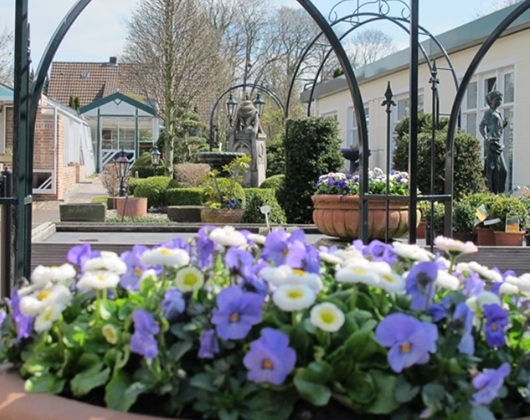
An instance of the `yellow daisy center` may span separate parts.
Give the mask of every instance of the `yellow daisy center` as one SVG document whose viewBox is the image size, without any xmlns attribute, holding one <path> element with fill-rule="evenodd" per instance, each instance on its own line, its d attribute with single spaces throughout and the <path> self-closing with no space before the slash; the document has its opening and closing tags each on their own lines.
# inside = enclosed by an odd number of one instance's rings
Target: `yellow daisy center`
<svg viewBox="0 0 530 420">
<path fill-rule="evenodd" d="M 325 323 L 327 324 L 331 324 L 334 323 L 335 319 L 334 313 L 330 310 L 325 310 L 320 313 L 321 320 Z"/>
<path fill-rule="evenodd" d="M 301 277 L 305 275 L 305 271 L 301 269 L 295 269 L 291 272 L 294 274 L 298 276 L 302 276 Z"/>
<path fill-rule="evenodd" d="M 299 289 L 293 289 L 289 291 L 288 290 L 287 296 L 291 299 L 301 299 L 304 295 L 303 291 Z"/>
<path fill-rule="evenodd" d="M 51 293 L 51 291 L 49 290 L 42 290 L 37 296 L 37 300 L 42 301 L 46 299 Z"/>
<path fill-rule="evenodd" d="M 184 275 L 183 283 L 187 286 L 193 286 L 196 284 L 197 280 L 196 276 L 192 273 L 188 273 Z"/>
</svg>

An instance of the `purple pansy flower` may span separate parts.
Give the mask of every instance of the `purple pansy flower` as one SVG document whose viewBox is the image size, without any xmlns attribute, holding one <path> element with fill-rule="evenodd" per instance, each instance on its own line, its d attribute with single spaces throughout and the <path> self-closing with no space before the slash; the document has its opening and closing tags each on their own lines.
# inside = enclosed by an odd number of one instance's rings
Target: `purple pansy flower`
<svg viewBox="0 0 530 420">
<path fill-rule="evenodd" d="M 474 377 L 472 382 L 474 387 L 477 391 L 473 395 L 473 405 L 486 405 L 491 403 L 498 395 L 498 393 L 504 382 L 505 377 L 510 373 L 510 366 L 508 363 L 504 363 L 497 369 L 486 369 Z"/>
<path fill-rule="evenodd" d="M 295 231 L 289 235 L 285 230 L 276 230 L 267 235 L 262 254 L 263 259 L 273 262 L 276 266 L 283 265 L 288 265 L 294 268 L 300 268 L 304 259 L 306 252 L 306 247 L 304 242 L 303 231 Z"/>
<path fill-rule="evenodd" d="M 181 291 L 177 288 L 173 287 L 168 289 L 166 293 L 162 302 L 162 306 L 164 317 L 169 320 L 173 320 L 177 318 L 185 309 L 186 305 L 183 297 Z"/>
<path fill-rule="evenodd" d="M 287 376 L 294 368 L 296 360 L 296 353 L 289 345 L 289 340 L 287 335 L 280 331 L 270 328 L 264 328 L 261 333 L 261 337 L 250 344 L 250 349 L 242 361 L 249 371 L 247 377 L 250 381 L 262 383 L 270 383 L 274 385 L 281 385 Z"/>
<path fill-rule="evenodd" d="M 386 262 L 391 265 L 395 263 L 397 259 L 397 255 L 394 250 L 391 244 L 387 244 L 379 240 L 373 240 L 367 245 L 363 248 L 362 252 L 364 256 L 369 256 L 374 261 L 381 261 Z"/>
<path fill-rule="evenodd" d="M 152 359 L 158 355 L 158 345 L 154 335 L 158 333 L 160 329 L 158 325 L 155 321 L 151 313 L 142 309 L 135 310 L 132 316 L 135 330 L 131 337 L 130 345 L 132 352 L 142 355 L 147 359 Z"/>
<path fill-rule="evenodd" d="M 264 297 L 254 293 L 243 291 L 240 287 L 232 286 L 221 291 L 217 297 L 217 308 L 212 311 L 212 321 L 216 326 L 216 331 L 219 337 L 224 340 L 245 338 L 253 325 L 262 321 L 262 314 L 261 309 L 264 301 Z"/>
<path fill-rule="evenodd" d="M 428 308 L 434 294 L 434 283 L 438 274 L 438 266 L 436 262 L 427 261 L 414 264 L 406 279 L 406 293 L 412 297 L 411 308 L 415 310 L 423 310 Z"/>
<path fill-rule="evenodd" d="M 72 264 L 78 266 L 83 269 L 85 262 L 90 259 L 100 256 L 101 252 L 98 250 L 92 250 L 90 244 L 85 244 L 79 245 L 73 247 L 68 251 L 67 256 L 67 261 Z"/>
<path fill-rule="evenodd" d="M 232 273 L 239 274 L 245 276 L 249 274 L 251 270 L 252 265 L 254 258 L 251 253 L 247 250 L 242 249 L 235 247 L 230 247 L 225 255 L 225 262 L 226 266 Z"/>
<path fill-rule="evenodd" d="M 139 281 L 143 273 L 147 267 L 139 262 L 142 255 L 148 248 L 142 245 L 134 245 L 132 250 L 123 252 L 120 257 L 126 264 L 128 270 L 120 277 L 120 286 L 127 290 L 139 290 Z"/>
<path fill-rule="evenodd" d="M 485 282 L 481 279 L 479 274 L 475 272 L 471 272 L 469 277 L 465 281 L 465 286 L 463 292 L 464 296 L 476 296 L 484 290 L 485 286 Z"/>
<path fill-rule="evenodd" d="M 508 312 L 497 304 L 487 304 L 483 306 L 483 312 L 486 319 L 485 328 L 486 341 L 489 346 L 496 347 L 504 346 L 506 343 L 504 331 L 509 322 L 508 316 Z"/>
<path fill-rule="evenodd" d="M 216 248 L 216 244 L 209 238 L 209 234 L 212 227 L 210 226 L 203 226 L 198 232 L 197 237 L 196 248 L 199 259 L 198 263 L 200 268 L 204 268 L 211 265 L 213 258 L 213 254 Z"/>
<path fill-rule="evenodd" d="M 217 341 L 217 337 L 213 329 L 209 329 L 202 332 L 200 339 L 200 346 L 198 354 L 198 358 L 214 358 L 215 354 L 219 353 L 219 345 Z"/>
<path fill-rule="evenodd" d="M 18 342 L 23 339 L 31 337 L 33 332 L 33 327 L 34 317 L 29 317 L 22 314 L 20 310 L 20 298 L 17 290 L 13 290 L 13 294 L 11 299 L 7 299 L 7 303 L 11 310 L 11 315 L 16 328 L 17 333 L 17 337 L 16 341 Z"/>
<path fill-rule="evenodd" d="M 387 358 L 391 368 L 398 373 L 404 369 L 415 364 L 423 364 L 428 362 L 430 353 L 436 352 L 436 341 L 438 337 L 438 331 L 435 325 L 426 322 L 422 322 L 411 316 L 400 313 L 390 314 L 380 322 L 375 332 L 377 342 L 381 345 L 390 348 Z"/>
<path fill-rule="evenodd" d="M 458 346 L 458 349 L 461 353 L 470 355 L 474 354 L 475 349 L 475 345 L 474 340 L 472 333 L 473 321 L 473 313 L 465 302 L 460 302 L 456 307 L 453 316 L 453 323 L 455 327 L 463 328 L 463 332 L 461 340 Z"/>
</svg>

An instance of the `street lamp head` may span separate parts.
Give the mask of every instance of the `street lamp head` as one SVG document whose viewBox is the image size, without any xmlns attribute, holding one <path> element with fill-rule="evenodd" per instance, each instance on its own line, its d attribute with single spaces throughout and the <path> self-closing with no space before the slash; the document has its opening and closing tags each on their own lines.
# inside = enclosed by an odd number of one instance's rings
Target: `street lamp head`
<svg viewBox="0 0 530 420">
<path fill-rule="evenodd" d="M 232 122 L 234 117 L 238 102 L 234 99 L 232 94 L 230 94 L 228 99 L 226 103 L 226 110 L 227 116 L 230 122 Z"/>
<path fill-rule="evenodd" d="M 128 174 L 130 162 L 127 158 L 123 149 L 122 149 L 119 157 L 114 160 L 114 164 L 117 166 L 117 170 L 119 181 L 119 196 L 121 197 L 125 196 L 125 180 Z"/>
<path fill-rule="evenodd" d="M 154 167 L 157 167 L 160 163 L 161 153 L 156 146 L 153 146 L 150 152 L 151 158 L 151 162 Z"/>
<path fill-rule="evenodd" d="M 257 93 L 257 95 L 254 101 L 253 102 L 254 105 L 258 111 L 258 114 L 260 118 L 263 114 L 265 103 L 265 102 L 261 97 L 259 93 Z"/>
</svg>

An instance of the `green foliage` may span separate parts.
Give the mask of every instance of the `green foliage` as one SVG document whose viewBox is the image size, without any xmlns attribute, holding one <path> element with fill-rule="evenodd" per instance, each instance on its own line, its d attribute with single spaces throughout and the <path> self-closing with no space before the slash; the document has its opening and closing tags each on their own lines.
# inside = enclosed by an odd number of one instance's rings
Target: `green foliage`
<svg viewBox="0 0 530 420">
<path fill-rule="evenodd" d="M 134 195 L 136 187 L 145 181 L 148 178 L 139 178 L 129 177 L 127 184 L 127 190 L 129 195 Z"/>
<path fill-rule="evenodd" d="M 242 223 L 265 223 L 265 217 L 260 208 L 265 205 L 270 206 L 270 211 L 268 214 L 269 223 L 274 224 L 286 224 L 286 219 L 285 214 L 278 202 L 275 195 L 274 190 L 263 188 L 245 188 L 244 190 L 246 198 L 246 202 L 245 211 L 242 219 Z"/>
<path fill-rule="evenodd" d="M 285 179 L 285 175 L 283 174 L 278 174 L 268 177 L 261 183 L 260 188 L 272 189 L 276 192 L 281 190 Z"/>
<path fill-rule="evenodd" d="M 168 188 L 166 192 L 167 205 L 202 205 L 203 197 L 203 189 L 196 187 L 189 187 L 184 188 Z"/>
<path fill-rule="evenodd" d="M 519 220 L 519 226 L 520 230 L 524 230 L 526 226 L 527 208 L 520 198 L 502 195 L 497 195 L 489 208 L 489 214 L 488 219 L 493 219 L 497 218 L 501 221 L 493 225 L 493 230 L 504 231 L 506 226 L 506 216 L 511 212 L 515 213 Z"/>
<path fill-rule="evenodd" d="M 138 171 L 138 178 L 148 178 L 154 176 L 154 168 L 151 162 L 151 156 L 149 152 L 143 152 L 140 157 L 136 159 L 130 169 L 130 172 L 133 178 Z M 159 175 L 162 175 L 164 171 L 164 163 L 161 158 L 159 165 L 157 169 Z"/>
<path fill-rule="evenodd" d="M 439 233 L 443 231 L 444 226 L 444 222 L 445 208 L 444 204 L 440 202 L 434 202 L 434 206 L 431 206 L 431 202 L 423 201 L 418 202 L 418 207 L 421 211 L 422 215 L 422 219 L 426 221 L 427 225 L 430 226 L 431 224 L 431 212 L 432 214 L 432 224 L 434 227 L 434 231 Z"/>
<path fill-rule="evenodd" d="M 475 227 L 477 218 L 475 214 L 476 210 L 476 206 L 475 208 L 470 201 L 464 197 L 459 201 L 454 201 L 452 209 L 453 213 L 452 216 L 453 225 L 452 229 L 454 233 L 463 234 L 472 233 Z"/>
<path fill-rule="evenodd" d="M 221 174 L 218 170 L 213 170 L 209 172 L 208 176 L 202 185 L 203 190 L 203 202 L 207 207 L 214 208 L 227 208 L 238 209 L 245 208 L 245 194 L 242 185 L 244 174 L 250 169 L 250 156 L 244 155 L 233 160 L 228 164 L 223 166 L 223 174 L 227 174 L 227 178 L 221 178 Z"/>
<path fill-rule="evenodd" d="M 283 140 L 281 136 L 282 135 L 278 135 L 267 143 L 267 165 L 266 176 L 269 177 L 279 174 L 285 174 L 285 152 Z"/>
<path fill-rule="evenodd" d="M 343 166 L 343 160 L 340 150 L 341 141 L 338 135 L 338 122 L 333 118 L 312 117 L 298 120 L 288 120 L 286 128 L 285 148 L 286 154 L 286 167 L 284 187 L 279 195 L 280 203 L 285 211 L 289 223 L 312 223 L 312 207 L 311 196 L 315 193 L 317 179 L 324 174 L 337 171 Z"/>
<path fill-rule="evenodd" d="M 168 177 L 164 176 L 158 176 L 149 178 L 135 187 L 134 194 L 137 197 L 146 197 L 148 200 L 148 207 L 161 207 L 167 205 L 167 200 L 166 193 L 168 188 L 175 187 L 176 185 L 175 181 Z"/>
<path fill-rule="evenodd" d="M 191 137 L 187 137 L 175 140 L 175 155 L 174 162 L 175 164 L 188 162 L 195 163 L 197 162 L 196 157 L 196 153 L 209 150 L 208 140 L 204 137 L 197 137 L 193 136 Z"/>
<path fill-rule="evenodd" d="M 485 191 L 485 182 L 483 176 L 483 169 L 482 154 L 479 142 L 475 137 L 463 131 L 459 131 L 455 136 L 454 145 L 454 171 L 453 175 L 454 189 L 454 199 L 458 199 L 465 195 Z M 420 114 L 418 126 L 418 166 L 417 179 L 418 189 L 424 194 L 430 194 L 431 174 L 431 153 L 432 121 L 430 115 Z M 441 128 L 436 131 L 435 142 L 435 171 L 434 194 L 444 194 L 447 127 L 447 119 L 441 119 L 440 124 Z M 408 171 L 408 149 L 409 145 L 408 126 L 409 120 L 407 116 L 396 127 L 397 136 L 393 159 L 394 169 L 402 171 Z"/>
</svg>

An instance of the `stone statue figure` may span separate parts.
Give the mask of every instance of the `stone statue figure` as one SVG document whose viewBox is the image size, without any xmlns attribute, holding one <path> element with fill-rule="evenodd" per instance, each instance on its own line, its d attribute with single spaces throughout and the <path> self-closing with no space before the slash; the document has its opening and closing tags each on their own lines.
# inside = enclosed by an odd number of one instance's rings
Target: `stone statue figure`
<svg viewBox="0 0 530 420">
<path fill-rule="evenodd" d="M 266 138 L 260 122 L 258 111 L 250 100 L 244 100 L 238 109 L 235 121 L 228 134 L 228 151 L 244 153 L 251 157 L 250 170 L 247 174 L 244 180 L 244 185 L 250 187 L 257 187 L 266 179 Z"/>
<path fill-rule="evenodd" d="M 504 145 L 502 137 L 504 129 L 508 122 L 502 116 L 498 109 L 502 102 L 502 93 L 495 90 L 488 93 L 486 97 L 486 101 L 490 108 L 485 113 L 479 126 L 479 130 L 484 139 L 484 149 L 485 155 L 484 168 L 484 172 L 488 189 L 494 193 L 500 193 L 505 192 L 505 187 L 507 175 L 507 171 L 505 161 L 503 155 Z"/>
</svg>

